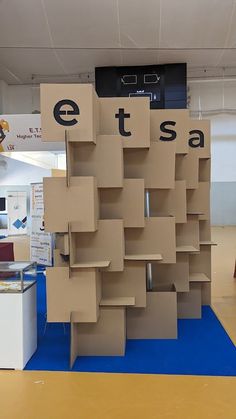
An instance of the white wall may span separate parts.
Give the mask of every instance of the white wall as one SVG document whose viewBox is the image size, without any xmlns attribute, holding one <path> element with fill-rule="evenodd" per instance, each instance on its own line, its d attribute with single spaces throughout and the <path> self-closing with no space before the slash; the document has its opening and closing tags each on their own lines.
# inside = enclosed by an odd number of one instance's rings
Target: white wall
<svg viewBox="0 0 236 419">
<path fill-rule="evenodd" d="M 40 90 L 39 86 L 17 85 L 8 85 L 4 82 L 0 80 L 0 114 L 30 114 L 35 111 L 40 111 Z"/>
<path fill-rule="evenodd" d="M 51 170 L 42 169 L 42 168 L 25 163 L 5 157 L 0 156 L 0 192 L 1 190 L 1 186 L 7 186 L 14 185 L 12 186 L 21 185 L 30 185 L 30 183 L 38 182 L 42 182 L 43 177 L 51 176 Z"/>
</svg>

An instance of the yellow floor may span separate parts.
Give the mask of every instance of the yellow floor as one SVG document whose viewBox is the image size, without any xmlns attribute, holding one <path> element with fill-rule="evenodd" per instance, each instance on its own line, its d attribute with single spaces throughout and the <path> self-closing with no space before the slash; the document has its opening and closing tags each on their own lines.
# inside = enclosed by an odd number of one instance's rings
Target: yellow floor
<svg viewBox="0 0 236 419">
<path fill-rule="evenodd" d="M 212 264 L 212 307 L 217 315 L 222 324 L 236 346 L 236 279 L 233 278 L 236 254 L 236 227 L 212 227 L 212 238 L 218 245 L 213 247 Z"/>
<path fill-rule="evenodd" d="M 186 419 L 236 419 L 236 377 L 171 376 L 165 375 L 99 374 L 69 373 L 0 371 L 0 419 L 124 419 L 155 418 Z M 236 227 L 228 227 L 224 228 L 213 228 L 213 240 L 217 242 L 218 246 L 213 248 L 213 264 L 212 305 L 218 316 L 232 338 L 236 342 L 236 281 L 233 277 L 234 266 L 236 253 Z"/>
<path fill-rule="evenodd" d="M 154 419 L 158 418 L 195 419 L 236 419 L 236 378 L 171 376 L 139 375 L 64 373 L 20 372 L 0 372 L 0 415 L 1 419 L 122 419 Z"/>
</svg>

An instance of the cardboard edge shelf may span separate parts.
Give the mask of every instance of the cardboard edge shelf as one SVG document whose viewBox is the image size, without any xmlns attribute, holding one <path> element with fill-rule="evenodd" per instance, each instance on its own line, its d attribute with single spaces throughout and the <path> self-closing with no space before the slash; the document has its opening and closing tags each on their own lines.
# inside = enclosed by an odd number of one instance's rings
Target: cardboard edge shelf
<svg viewBox="0 0 236 419">
<path fill-rule="evenodd" d="M 109 261 L 92 261 L 90 262 L 82 262 L 73 264 L 69 267 L 72 269 L 79 268 L 104 268 L 109 267 L 109 266 L 111 262 Z"/>
<path fill-rule="evenodd" d="M 102 298 L 100 302 L 100 306 L 102 307 L 111 306 L 117 307 L 118 306 L 134 306 L 135 304 L 135 297 L 116 297 L 114 298 Z"/>
<path fill-rule="evenodd" d="M 207 245 L 212 246 L 217 246 L 217 243 L 210 241 L 200 241 L 200 245 L 202 246 L 206 245 L 204 246 L 209 246 Z"/>
<path fill-rule="evenodd" d="M 179 253 L 199 253 L 200 251 L 200 250 L 192 246 L 187 245 L 183 246 L 185 245 L 181 246 L 177 246 L 176 248 L 176 252 Z"/>
<path fill-rule="evenodd" d="M 193 211 L 187 211 L 187 215 L 198 216 L 204 215 L 204 213 L 203 212 Z"/>
<path fill-rule="evenodd" d="M 207 282 L 211 282 L 210 278 L 209 278 L 203 273 L 190 273 L 189 278 L 189 282 L 199 282 L 203 283 Z"/>
<path fill-rule="evenodd" d="M 160 254 L 135 254 L 131 255 L 125 255 L 124 259 L 128 261 L 162 261 L 163 259 L 162 255 Z"/>
</svg>

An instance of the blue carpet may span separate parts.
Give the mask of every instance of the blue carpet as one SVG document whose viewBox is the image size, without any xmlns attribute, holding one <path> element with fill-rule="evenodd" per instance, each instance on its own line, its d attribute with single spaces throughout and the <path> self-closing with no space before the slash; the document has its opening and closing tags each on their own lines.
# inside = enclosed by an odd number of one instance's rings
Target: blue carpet
<svg viewBox="0 0 236 419">
<path fill-rule="evenodd" d="M 128 340 L 125 357 L 78 357 L 72 371 L 89 372 L 137 373 L 209 375 L 236 376 L 236 349 L 210 307 L 204 305 L 202 320 L 178 320 L 178 326 L 179 336 L 177 340 Z M 64 329 L 62 324 L 48 324 L 44 335 L 46 304 L 45 276 L 38 273 L 37 295 L 38 311 L 38 350 L 26 366 L 26 370 L 69 371 L 69 343 L 70 335 L 69 324 Z"/>
</svg>

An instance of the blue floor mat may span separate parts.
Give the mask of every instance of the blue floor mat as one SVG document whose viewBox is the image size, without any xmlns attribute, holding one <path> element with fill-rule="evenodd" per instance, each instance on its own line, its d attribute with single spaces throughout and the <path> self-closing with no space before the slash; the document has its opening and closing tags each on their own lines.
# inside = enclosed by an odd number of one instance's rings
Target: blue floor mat
<svg viewBox="0 0 236 419">
<path fill-rule="evenodd" d="M 198 320 L 178 320 L 178 340 L 128 340 L 125 357 L 78 357 L 72 371 L 91 372 L 134 373 L 210 375 L 236 376 L 236 349 L 210 307 L 204 305 L 202 319 Z M 46 298 L 45 279 L 44 275 L 38 274 L 37 292 L 38 314 L 38 349 L 27 365 L 25 369 L 30 370 L 69 371 L 70 330 L 68 325 L 49 323 L 45 329 Z"/>
</svg>

